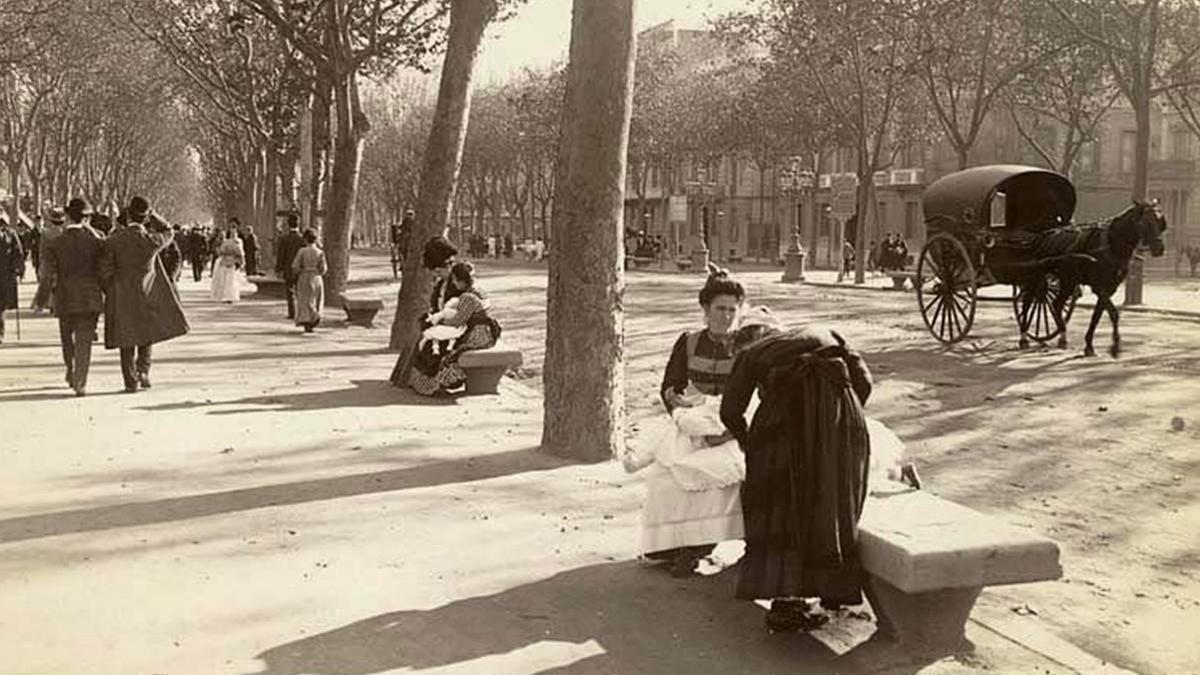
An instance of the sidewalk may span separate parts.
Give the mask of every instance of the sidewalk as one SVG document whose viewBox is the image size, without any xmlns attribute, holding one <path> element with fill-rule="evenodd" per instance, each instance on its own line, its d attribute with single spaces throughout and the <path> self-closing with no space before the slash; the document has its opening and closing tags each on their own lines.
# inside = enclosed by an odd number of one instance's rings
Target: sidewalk
<svg viewBox="0 0 1200 675">
<path fill-rule="evenodd" d="M 765 634 L 761 607 L 732 600 L 732 571 L 681 581 L 633 560 L 642 487 L 615 464 L 573 465 L 538 452 L 541 395 L 507 380 L 499 396 L 432 400 L 394 389 L 386 381 L 394 356 L 381 350 L 388 328 L 342 328 L 334 309 L 316 335 L 306 336 L 283 319 L 282 303 L 249 299 L 234 307 L 208 303 L 202 286 L 184 282 L 183 293 L 193 333 L 157 348 L 152 390 L 124 396 L 114 353 L 97 349 L 88 397 L 76 400 L 62 384 L 54 319 L 26 317 L 22 342 L 0 346 L 0 420 L 5 470 L 0 476 L 0 668 L 6 675 L 223 674 L 514 673 L 959 673 L 1091 672 L 1098 661 L 1074 653 L 1033 620 L 983 601 L 968 632 L 979 651 L 969 658 L 922 663 L 868 640 L 869 614 L 851 613 L 812 636 Z"/>
</svg>

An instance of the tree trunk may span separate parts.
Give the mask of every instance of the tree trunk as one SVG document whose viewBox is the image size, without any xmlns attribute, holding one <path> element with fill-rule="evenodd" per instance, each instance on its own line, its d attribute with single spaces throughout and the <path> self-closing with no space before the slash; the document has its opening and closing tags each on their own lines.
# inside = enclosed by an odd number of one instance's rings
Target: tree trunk
<svg viewBox="0 0 1200 675">
<path fill-rule="evenodd" d="M 263 177 L 263 207 L 261 217 L 252 223 L 252 228 L 259 242 L 268 242 L 274 235 L 278 202 L 278 185 L 280 169 L 279 153 L 275 142 L 271 141 L 267 145 L 265 169 Z M 261 263 L 265 269 L 274 269 L 274 247 L 266 245 L 266 249 L 261 256 Z"/>
<path fill-rule="evenodd" d="M 421 252 L 425 242 L 433 236 L 446 234 L 454 202 L 466 133 L 471 99 L 471 82 L 483 32 L 497 13 L 497 0 L 454 0 L 451 7 L 447 50 L 442 71 L 435 114 L 424 158 L 414 229 L 410 236 L 404 262 L 403 275 L 390 337 L 389 348 L 401 351 L 398 382 L 406 383 L 419 333 L 418 317 L 426 311 L 431 281 L 430 273 L 421 264 Z"/>
<path fill-rule="evenodd" d="M 366 122 L 360 110 L 355 73 L 346 73 L 334 87 L 337 130 L 329 198 L 322 233 L 329 271 L 325 276 L 327 298 L 331 304 L 338 307 L 347 285 L 350 262 L 350 251 L 358 183 L 360 174 L 363 142 L 367 128 Z"/>
<path fill-rule="evenodd" d="M 9 175 L 9 190 L 12 197 L 9 204 L 9 223 L 12 228 L 17 228 L 21 222 L 19 216 L 20 186 L 20 174 L 22 161 L 18 159 L 15 161 L 6 162 Z"/>
<path fill-rule="evenodd" d="M 1148 179 L 1151 133 L 1151 102 L 1146 81 L 1135 82 L 1135 90 L 1132 102 L 1136 123 L 1134 182 L 1131 196 L 1133 200 L 1144 201 L 1148 199 Z M 1136 255 L 1130 263 L 1130 268 L 1125 285 L 1124 305 L 1140 305 L 1143 301 L 1143 284 L 1144 264 Z"/>
<path fill-rule="evenodd" d="M 608 461 L 624 443 L 625 420 L 623 344 L 623 229 L 625 173 L 631 109 L 635 46 L 632 0 L 575 0 L 552 222 L 555 250 L 549 261 L 546 352 L 543 376 L 545 396 L 542 447 L 548 453 L 588 461 Z"/>
</svg>

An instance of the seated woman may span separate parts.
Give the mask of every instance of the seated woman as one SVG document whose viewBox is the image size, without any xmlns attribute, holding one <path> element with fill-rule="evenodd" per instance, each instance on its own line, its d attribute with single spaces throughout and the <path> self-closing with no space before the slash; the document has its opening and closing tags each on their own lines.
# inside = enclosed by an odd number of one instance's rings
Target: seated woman
<svg viewBox="0 0 1200 675">
<path fill-rule="evenodd" d="M 756 326 L 740 330 L 734 342 L 739 352 L 722 401 L 721 418 L 745 451 L 747 474 L 741 490 L 747 553 L 742 561 L 736 596 L 746 600 L 772 599 L 766 619 L 770 629 L 812 629 L 828 618 L 809 609 L 807 598 L 819 598 L 824 607 L 860 604 L 862 577 L 857 546 L 857 527 L 867 493 L 870 456 L 869 429 L 863 409 L 873 384 L 865 363 L 836 332 L 815 326 L 780 332 Z M 749 427 L 743 415 L 756 390 L 761 402 Z"/>
<path fill-rule="evenodd" d="M 495 345 L 501 333 L 500 325 L 489 313 L 490 306 L 483 291 L 476 287 L 473 264 L 461 260 L 450 267 L 447 282 L 455 287 L 457 301 L 453 313 L 441 312 L 435 315 L 443 326 L 462 327 L 465 331 L 454 342 L 449 351 L 439 354 L 434 351 L 432 342 L 425 343 L 418 355 L 409 379 L 409 387 L 417 393 L 428 396 L 444 394 L 465 384 L 467 379 L 466 371 L 458 364 L 458 358 L 466 351 L 487 349 Z"/>
<path fill-rule="evenodd" d="M 431 238 L 424 244 L 421 263 L 424 268 L 430 271 L 434 278 L 434 282 L 429 303 L 429 312 L 422 314 L 418 320 L 423 330 L 429 327 L 428 317 L 442 310 L 459 292 L 456 285 L 448 281 L 449 270 L 456 260 L 458 249 L 443 236 L 436 236 Z M 406 370 L 407 353 L 402 352 L 397 360 L 389 378 L 394 387 L 407 387 L 410 379 L 410 369 Z M 443 353 L 450 350 L 450 342 L 440 342 L 435 346 Z M 424 348 L 425 344 L 419 344 L 418 349 Z"/>
<path fill-rule="evenodd" d="M 705 427 L 704 413 L 686 410 L 710 402 L 705 397 L 719 397 L 732 366 L 732 330 L 745 295 L 742 285 L 710 264 L 710 274 L 698 296 L 706 325 L 702 330 L 683 333 L 675 343 L 662 380 L 661 398 L 673 422 L 664 432 L 650 436 L 626 451 L 623 461 L 628 472 L 646 468 L 647 499 L 643 512 L 641 550 L 647 558 L 670 561 L 672 573 L 681 576 L 693 573 L 699 560 L 710 553 L 717 542 L 742 538 L 742 528 L 738 488 L 744 471 L 740 457 L 725 444 L 733 438 L 716 426 Z"/>
</svg>

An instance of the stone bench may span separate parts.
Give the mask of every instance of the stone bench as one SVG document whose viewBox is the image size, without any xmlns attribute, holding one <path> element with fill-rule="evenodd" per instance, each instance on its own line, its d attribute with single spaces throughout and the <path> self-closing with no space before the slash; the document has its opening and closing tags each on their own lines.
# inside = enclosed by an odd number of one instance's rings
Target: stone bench
<svg viewBox="0 0 1200 675">
<path fill-rule="evenodd" d="M 380 299 L 347 297 L 343 299 L 342 305 L 347 315 L 347 323 L 370 328 L 373 324 L 374 315 L 383 308 L 383 303 Z"/>
<path fill-rule="evenodd" d="M 915 272 L 894 270 L 894 271 L 883 272 L 890 277 L 893 283 L 894 290 L 905 290 L 907 283 L 911 283 L 915 286 L 915 280 L 916 276 Z"/>
<path fill-rule="evenodd" d="M 268 298 L 282 299 L 286 299 L 286 284 L 284 280 L 279 278 L 259 275 L 246 277 L 248 281 L 254 284 L 256 288 L 255 295 Z"/>
<path fill-rule="evenodd" d="M 675 263 L 679 271 L 688 271 L 692 269 L 693 265 L 692 260 L 688 259 L 680 258 L 675 259 Z"/>
<path fill-rule="evenodd" d="M 519 367 L 523 362 L 522 352 L 514 350 L 500 349 L 493 347 L 489 349 L 466 351 L 459 356 L 458 363 L 467 373 L 466 393 L 471 394 L 497 394 L 500 380 L 510 368 Z"/>
<path fill-rule="evenodd" d="M 631 263 L 634 268 L 644 268 L 649 266 L 656 262 L 655 258 L 650 257 L 632 256 L 626 256 L 625 261 L 625 268 L 626 270 L 630 269 Z"/>
<path fill-rule="evenodd" d="M 1053 580 L 1061 577 L 1058 546 L 1051 540 L 922 491 L 915 491 L 897 482 L 869 497 L 860 523 L 859 542 L 861 562 L 868 575 L 865 591 L 876 614 L 880 631 L 898 639 L 903 645 L 944 652 L 955 651 L 967 645 L 964 629 L 976 599 L 984 586 Z"/>
</svg>

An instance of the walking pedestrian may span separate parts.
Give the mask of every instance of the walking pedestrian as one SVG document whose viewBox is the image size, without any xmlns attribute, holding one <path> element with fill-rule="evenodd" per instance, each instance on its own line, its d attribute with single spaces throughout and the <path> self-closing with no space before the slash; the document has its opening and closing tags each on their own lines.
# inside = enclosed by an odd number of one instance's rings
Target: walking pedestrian
<svg viewBox="0 0 1200 675">
<path fill-rule="evenodd" d="M 219 259 L 212 278 L 211 295 L 214 301 L 223 302 L 231 304 L 240 301 L 241 269 L 244 263 L 245 257 L 236 229 L 232 227 L 227 230 L 225 239 L 218 251 Z"/>
<path fill-rule="evenodd" d="M 291 270 L 296 279 L 296 288 L 297 304 L 295 321 L 297 325 L 303 327 L 306 333 L 311 333 L 321 321 L 321 314 L 324 303 L 324 293 L 323 276 L 328 270 L 325 254 L 317 244 L 317 233 L 309 228 L 303 235 L 305 246 L 294 256 L 291 266 Z"/>
<path fill-rule="evenodd" d="M 259 246 L 257 236 L 251 227 L 245 225 L 241 232 L 241 240 L 243 245 L 244 263 L 245 272 L 247 276 L 258 276 Z M 237 223 L 237 219 L 233 219 L 234 223 Z"/>
<path fill-rule="evenodd" d="M 209 258 L 207 238 L 199 227 L 195 226 L 187 235 L 188 245 L 188 260 L 192 267 L 194 282 L 201 282 L 203 275 L 203 269 L 207 264 Z"/>
<path fill-rule="evenodd" d="M 295 298 L 297 278 L 292 268 L 292 263 L 295 256 L 305 245 L 304 240 L 299 230 L 300 225 L 298 214 L 290 213 L 287 217 L 288 231 L 282 235 L 279 240 L 276 258 L 276 275 L 285 281 L 285 287 L 287 306 L 287 319 L 296 319 L 296 305 Z"/>
<path fill-rule="evenodd" d="M 0 344 L 5 338 L 5 314 L 8 309 L 19 309 L 18 286 L 18 280 L 24 277 L 25 269 L 25 254 L 17 233 L 10 225 L 6 216 L 0 213 Z"/>
<path fill-rule="evenodd" d="M 66 210 L 67 224 L 62 234 L 48 243 L 42 253 L 45 272 L 55 283 L 54 299 L 55 311 L 59 324 L 61 348 L 66 371 L 66 381 L 78 397 L 85 395 L 92 350 L 99 314 L 105 309 L 100 279 L 100 271 L 105 245 L 103 235 L 85 224 L 92 210 L 83 198 L 76 197 L 70 201 Z"/>
<path fill-rule="evenodd" d="M 38 282 L 31 306 L 35 313 L 39 314 L 54 307 L 53 293 L 54 289 L 54 280 L 39 263 L 44 261 L 39 254 L 35 269 L 38 273 Z M 50 243 L 63 234 L 66 217 L 63 209 L 57 207 L 50 210 L 48 217 L 48 222 L 41 231 L 39 247 L 44 251 Z"/>
<path fill-rule="evenodd" d="M 101 278 L 107 290 L 105 306 L 105 348 L 119 350 L 125 390 L 129 394 L 151 386 L 149 375 L 151 365 L 152 345 L 186 334 L 189 329 L 175 288 L 167 279 L 158 254 L 174 238 L 170 229 L 147 230 L 145 224 L 150 214 L 150 206 L 144 198 L 135 195 L 124 213 L 126 224 L 114 230 L 107 240 L 101 268 Z"/>
</svg>

